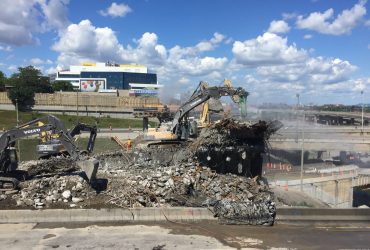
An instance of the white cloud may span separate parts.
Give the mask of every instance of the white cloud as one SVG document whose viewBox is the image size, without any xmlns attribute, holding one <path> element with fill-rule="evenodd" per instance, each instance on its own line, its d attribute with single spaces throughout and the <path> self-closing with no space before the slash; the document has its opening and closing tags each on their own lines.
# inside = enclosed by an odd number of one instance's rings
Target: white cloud
<svg viewBox="0 0 370 250">
<path fill-rule="evenodd" d="M 51 30 L 55 29 L 57 30 L 61 30 L 68 26 L 69 22 L 68 18 L 67 17 L 67 5 L 69 4 L 69 0 L 39 0 L 40 6 L 41 4 L 42 11 L 45 17 L 46 21 L 43 25 L 46 30 Z"/>
<path fill-rule="evenodd" d="M 42 59 L 38 58 L 32 58 L 30 61 L 31 64 L 34 65 L 39 65 L 44 64 L 44 61 Z"/>
<path fill-rule="evenodd" d="M 50 59 L 44 60 L 41 59 L 36 57 L 37 58 L 34 58 L 30 59 L 31 66 L 32 65 L 38 65 L 51 64 L 53 63 Z"/>
<path fill-rule="evenodd" d="M 306 34 L 302 37 L 306 40 L 312 39 L 313 36 L 310 34 Z"/>
<path fill-rule="evenodd" d="M 294 12 L 292 13 L 283 13 L 282 16 L 284 20 L 286 20 L 295 19 L 298 15 L 298 14 Z"/>
<path fill-rule="evenodd" d="M 12 50 L 11 46 L 1 46 L 0 44 L 0 51 L 2 51 L 11 52 Z"/>
<path fill-rule="evenodd" d="M 221 34 L 216 32 L 211 39 L 207 41 L 203 41 L 197 44 L 195 47 L 199 52 L 202 52 L 214 50 L 220 43 L 224 41 L 225 37 L 225 36 Z"/>
<path fill-rule="evenodd" d="M 224 35 L 216 33 L 210 38 L 199 42 L 187 47 L 176 45 L 169 48 L 160 43 L 157 34 L 146 32 L 131 44 L 121 44 L 113 30 L 107 27 L 96 27 L 88 20 L 84 20 L 77 24 L 71 24 L 53 45 L 53 49 L 59 53 L 57 67 L 51 67 L 47 69 L 49 73 L 61 68 L 84 61 L 115 61 L 119 63 L 136 63 L 145 65 L 158 74 L 158 79 L 161 84 L 169 85 L 178 92 L 182 92 L 186 88 L 192 88 L 200 80 L 206 80 L 212 83 L 219 82 L 224 78 L 232 79 L 236 86 L 244 86 L 239 83 L 245 83 L 247 91 L 258 93 L 258 98 L 273 98 L 277 96 L 283 100 L 293 93 L 303 92 L 314 95 L 326 86 L 330 85 L 334 86 L 349 80 L 356 67 L 347 61 L 342 59 L 318 57 L 312 57 L 310 51 L 299 48 L 294 44 L 289 44 L 287 38 L 268 32 L 256 38 L 243 41 L 235 41 L 232 48 L 234 57 L 230 60 L 226 57 L 218 57 L 210 56 L 211 52 L 228 40 Z M 333 94 L 336 87 L 332 87 Z"/>
<path fill-rule="evenodd" d="M 343 81 L 348 80 L 351 74 L 356 70 L 356 66 L 352 65 L 347 61 L 336 58 L 311 57 L 309 52 L 303 49 L 299 49 L 295 44 L 289 45 L 287 39 L 272 33 L 266 33 L 254 39 L 251 39 L 243 42 L 235 41 L 232 51 L 234 53 L 235 63 L 241 65 L 247 66 L 249 68 L 256 68 L 256 73 L 260 76 L 271 82 L 282 83 L 295 83 L 300 82 L 307 85 L 312 84 L 330 84 Z M 238 67 L 234 67 L 240 71 Z"/>
<path fill-rule="evenodd" d="M 278 82 L 301 82 L 307 84 L 307 85 L 312 84 L 316 85 L 330 84 L 348 80 L 350 75 L 356 70 L 356 67 L 352 65 L 347 61 L 344 61 L 338 58 L 334 59 L 328 59 L 321 57 L 314 58 L 310 58 L 303 62 L 299 63 L 283 65 L 269 66 L 271 67 L 262 66 L 257 68 L 257 73 L 262 76 L 271 81 Z"/>
<path fill-rule="evenodd" d="M 195 76 L 203 76 L 211 74 L 215 71 L 225 70 L 229 59 L 222 57 L 201 56 L 201 54 L 214 50 L 218 45 L 224 41 L 225 36 L 219 33 L 215 33 L 209 40 L 204 40 L 190 47 L 185 47 L 175 46 L 169 49 L 163 45 L 158 43 L 158 36 L 154 33 L 146 32 L 139 39 L 135 40 L 135 46 L 129 45 L 125 46 L 118 41 L 114 31 L 107 27 L 103 28 L 96 27 L 88 20 L 84 20 L 77 24 L 72 24 L 61 34 L 59 40 L 51 47 L 56 51 L 60 53 L 57 60 L 60 67 L 66 67 L 72 64 L 77 64 L 83 61 L 113 61 L 125 63 L 135 63 L 144 64 L 156 71 L 161 79 L 178 79 L 182 77 Z"/>
<path fill-rule="evenodd" d="M 12 73 L 17 71 L 18 69 L 19 68 L 15 65 L 10 65 L 8 68 L 9 71 L 12 72 Z"/>
<path fill-rule="evenodd" d="M 366 4 L 367 0 L 361 0 L 350 9 L 344 9 L 333 21 L 334 10 L 331 8 L 322 13 L 320 12 L 315 12 L 311 13 L 308 17 L 304 17 L 301 15 L 297 17 L 296 26 L 300 29 L 304 29 L 313 30 L 323 34 L 338 35 L 349 34 L 353 28 L 357 26 L 362 20 L 366 14 L 366 9 L 364 5 Z"/>
<path fill-rule="evenodd" d="M 273 33 L 279 34 L 280 33 L 285 33 L 289 32 L 290 28 L 288 24 L 288 23 L 283 20 L 277 20 L 279 21 L 273 20 L 270 24 L 268 31 L 268 32 Z"/>
<path fill-rule="evenodd" d="M 272 65 L 284 64 L 289 63 L 306 60 L 307 56 L 307 52 L 302 49 L 298 49 L 295 44 L 291 45 L 287 45 L 287 39 L 279 36 L 275 34 L 266 32 L 261 36 L 259 36 L 255 39 L 247 40 L 243 42 L 239 41 L 235 41 L 233 45 L 232 51 L 237 63 L 249 66 Z"/>
<path fill-rule="evenodd" d="M 370 88 L 370 78 L 359 78 L 357 79 L 352 79 L 334 84 L 323 86 L 323 90 L 329 92 L 335 93 L 337 92 L 353 94 L 357 95 L 358 98 L 360 98 L 359 94 L 360 96 L 361 91 L 363 91 Z"/>
<path fill-rule="evenodd" d="M 112 60 L 118 61 L 120 58 L 119 54 L 122 53 L 123 47 L 119 43 L 114 32 L 109 28 L 97 28 L 93 26 L 89 20 L 83 20 L 78 24 L 72 24 L 60 35 L 60 39 L 52 46 L 53 50 L 61 53 L 58 58 L 58 62 L 66 66 L 70 63 L 77 63 L 86 59 L 93 59 L 101 61 Z"/>
<path fill-rule="evenodd" d="M 2 6 L 7 6 L 0 9 L 0 43 L 19 46 L 20 45 L 31 44 L 36 42 L 31 32 L 37 30 L 38 23 L 37 22 L 37 17 L 39 13 L 34 7 L 35 2 L 31 0 L 32 1 L 18 0 L 2 0 Z"/>
<path fill-rule="evenodd" d="M 3 44 L 15 46 L 20 46 L 24 45 L 37 44 L 38 40 L 34 35 L 38 33 L 55 29 L 60 29 L 66 26 L 68 22 L 66 14 L 66 7 L 69 1 L 70 0 L 1 0 L 1 4 L 6 7 L 0 9 L 0 44 Z"/>
<path fill-rule="evenodd" d="M 305 50 L 298 47 L 294 44 L 289 44 L 287 39 L 275 34 L 266 33 L 256 38 L 245 41 L 235 41 L 232 51 L 235 56 L 228 65 L 227 70 L 237 77 L 236 82 L 246 82 L 246 87 L 250 93 L 256 92 L 258 95 L 251 95 L 251 98 L 258 98 L 251 102 L 263 101 L 284 102 L 293 99 L 296 93 L 304 93 L 307 97 L 313 100 L 318 100 L 325 97 L 322 96 L 324 89 L 332 89 L 327 92 L 330 98 L 335 97 L 340 90 L 336 90 L 335 86 L 344 86 L 342 82 L 350 82 L 353 75 L 357 68 L 348 61 L 342 59 L 336 58 L 315 57 L 311 56 L 311 49 Z M 351 89 L 346 95 L 350 96 Z"/>
<path fill-rule="evenodd" d="M 185 77 L 182 77 L 177 81 L 181 84 L 186 85 L 190 83 L 190 80 L 189 79 Z"/>
<path fill-rule="evenodd" d="M 228 60 L 226 57 L 219 58 L 209 57 L 205 57 L 201 58 L 199 57 L 196 57 L 192 58 L 181 58 L 180 60 L 176 61 L 171 61 L 169 62 L 173 68 L 177 71 L 187 75 L 194 76 L 200 76 L 210 74 L 214 71 L 221 70 L 225 67 Z"/>
<path fill-rule="evenodd" d="M 364 23 L 365 26 L 370 26 L 370 18 L 368 21 L 367 19 Z"/>
<path fill-rule="evenodd" d="M 132 9 L 127 5 L 123 3 L 122 4 L 118 4 L 115 2 L 114 2 L 105 10 L 100 10 L 99 13 L 104 16 L 119 17 L 123 17 L 127 15 L 128 13 L 132 12 Z"/>
</svg>

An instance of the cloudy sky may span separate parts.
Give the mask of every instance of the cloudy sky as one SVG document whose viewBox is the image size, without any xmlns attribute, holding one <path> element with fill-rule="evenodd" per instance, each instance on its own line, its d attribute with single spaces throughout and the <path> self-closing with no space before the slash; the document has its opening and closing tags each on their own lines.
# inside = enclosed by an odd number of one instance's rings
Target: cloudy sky
<svg viewBox="0 0 370 250">
<path fill-rule="evenodd" d="M 87 61 L 113 61 L 117 63 L 135 63 L 147 65 L 150 70 L 158 74 L 159 83 L 165 85 L 163 95 L 170 96 L 180 92 L 193 90 L 200 80 L 208 81 L 212 85 L 218 85 L 225 79 L 231 79 L 235 86 L 242 86 L 250 92 L 249 103 L 277 102 L 296 103 L 296 93 L 300 94 L 304 103 L 337 103 L 356 104 L 361 102 L 361 91 L 363 89 L 365 102 L 370 102 L 370 16 L 368 12 L 370 5 L 366 0 L 235 0 L 231 1 L 223 0 L 128 0 L 124 1 L 94 0 L 0 0 L 0 70 L 10 76 L 19 66 L 34 65 L 47 74 L 59 69 L 67 69 L 69 65 Z"/>
</svg>

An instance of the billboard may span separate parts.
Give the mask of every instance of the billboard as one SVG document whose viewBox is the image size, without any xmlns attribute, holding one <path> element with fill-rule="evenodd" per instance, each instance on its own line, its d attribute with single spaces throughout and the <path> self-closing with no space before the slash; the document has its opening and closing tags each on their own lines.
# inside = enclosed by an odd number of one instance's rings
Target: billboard
<svg viewBox="0 0 370 250">
<path fill-rule="evenodd" d="M 106 89 L 106 87 L 105 80 L 99 79 L 81 79 L 80 82 L 80 90 L 83 92 L 99 92 L 99 90 Z"/>
<path fill-rule="evenodd" d="M 129 91 L 129 96 L 130 96 L 139 97 L 137 96 L 146 97 L 157 97 L 158 95 L 158 90 L 154 89 L 132 89 L 130 90 Z"/>
</svg>

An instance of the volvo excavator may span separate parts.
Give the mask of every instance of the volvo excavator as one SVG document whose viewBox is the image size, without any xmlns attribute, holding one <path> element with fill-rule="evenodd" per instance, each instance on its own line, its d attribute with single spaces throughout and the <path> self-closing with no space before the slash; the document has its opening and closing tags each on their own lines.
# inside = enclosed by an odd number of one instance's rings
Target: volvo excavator
<svg viewBox="0 0 370 250">
<path fill-rule="evenodd" d="M 241 87 L 235 88 L 229 82 L 223 86 L 213 86 L 209 87 L 207 82 L 201 81 L 191 96 L 178 110 L 175 114 L 172 123 L 168 124 L 162 124 L 160 128 L 148 130 L 148 132 L 144 134 L 144 140 L 162 141 L 155 143 L 151 143 L 151 145 L 156 144 L 169 144 L 187 140 L 189 137 L 197 135 L 198 124 L 194 121 L 189 120 L 189 113 L 194 109 L 200 105 L 207 102 L 211 98 L 218 100 L 219 99 L 224 96 L 230 96 L 235 103 L 245 102 L 246 99 L 249 93 Z"/>
<path fill-rule="evenodd" d="M 91 160 L 84 160 L 78 147 L 74 142 L 73 136 L 83 129 L 84 131 L 84 126 L 78 126 L 70 131 L 66 129 L 61 121 L 56 117 L 52 115 L 47 115 L 47 116 L 37 119 L 31 121 L 9 130 L 0 135 L 0 189 L 13 189 L 17 188 L 18 182 L 18 162 L 17 154 L 15 144 L 17 140 L 28 136 L 41 135 L 41 133 L 49 133 L 54 135 L 58 135 L 58 142 L 63 145 L 63 147 L 70 157 L 75 160 L 85 173 L 87 177 L 90 181 L 95 178 L 98 165 L 97 161 Z M 90 149 L 92 150 L 96 134 L 92 133 L 93 135 L 89 137 L 91 142 Z M 54 154 L 50 152 L 44 152 L 45 154 Z"/>
</svg>

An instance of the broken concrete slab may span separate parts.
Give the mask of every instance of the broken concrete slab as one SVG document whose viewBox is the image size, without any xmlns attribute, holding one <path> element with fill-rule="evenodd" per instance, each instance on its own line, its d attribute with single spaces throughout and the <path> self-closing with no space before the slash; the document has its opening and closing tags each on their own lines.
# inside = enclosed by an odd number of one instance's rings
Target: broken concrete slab
<svg viewBox="0 0 370 250">
<path fill-rule="evenodd" d="M 96 175 L 98 170 L 99 165 L 99 161 L 96 159 L 87 159 L 89 160 L 85 160 L 77 161 L 76 163 L 79 168 L 85 173 L 90 183 L 94 181 L 96 179 Z"/>
</svg>

